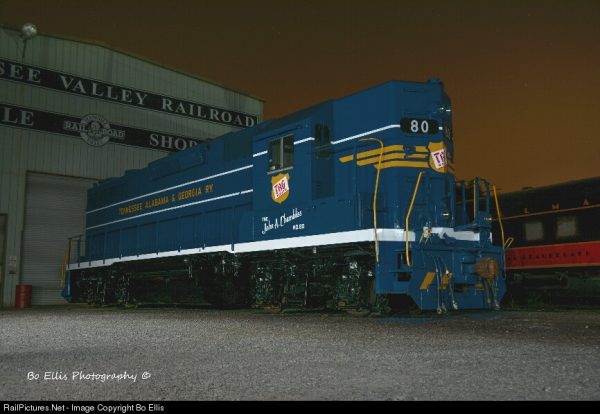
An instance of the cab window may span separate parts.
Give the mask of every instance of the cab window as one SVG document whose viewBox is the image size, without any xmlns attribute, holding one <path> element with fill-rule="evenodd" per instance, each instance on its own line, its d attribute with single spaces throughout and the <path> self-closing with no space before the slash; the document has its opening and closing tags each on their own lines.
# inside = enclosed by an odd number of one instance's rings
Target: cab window
<svg viewBox="0 0 600 414">
<path fill-rule="evenodd" d="M 269 172 L 277 171 L 293 167 L 294 163 L 294 135 L 289 135 L 277 139 L 270 142 L 269 147 Z"/>
<path fill-rule="evenodd" d="M 315 127 L 315 144 L 318 148 L 319 147 L 331 144 L 330 131 L 330 130 L 328 126 L 326 125 L 320 124 L 316 124 Z"/>
<path fill-rule="evenodd" d="M 331 146 L 331 136 L 330 129 L 327 125 L 321 124 L 315 124 L 315 154 L 317 159 L 330 159 L 333 153 Z"/>
</svg>

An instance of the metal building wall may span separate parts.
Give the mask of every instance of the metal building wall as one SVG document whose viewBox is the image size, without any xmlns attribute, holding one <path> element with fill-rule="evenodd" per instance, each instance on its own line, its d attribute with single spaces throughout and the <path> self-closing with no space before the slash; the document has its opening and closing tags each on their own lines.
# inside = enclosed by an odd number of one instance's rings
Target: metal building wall
<svg viewBox="0 0 600 414">
<path fill-rule="evenodd" d="M 0 57 L 34 66 L 58 70 L 76 75 L 178 98 L 184 100 L 209 104 L 219 107 L 256 115 L 262 117 L 263 104 L 261 100 L 226 88 L 222 86 L 185 75 L 101 46 L 44 36 L 37 36 L 27 42 L 24 58 L 22 58 L 23 43 L 17 32 L 0 28 Z M 55 112 L 68 114 L 85 113 L 82 108 L 99 111 L 111 122 L 198 138 L 212 138 L 238 129 L 228 126 L 173 114 L 143 109 L 117 103 L 108 102 L 77 94 L 59 93 L 55 90 L 19 83 L 3 81 L 0 86 L 0 99 L 6 102 L 41 108 L 50 108 Z"/>
<path fill-rule="evenodd" d="M 127 169 L 142 168 L 152 161 L 169 154 L 165 151 L 111 143 L 97 147 L 88 144 L 78 137 L 20 128 L 0 124 L 0 214 L 7 214 L 3 275 L 0 275 L 0 301 L 6 307 L 14 305 L 15 287 L 21 280 L 22 256 L 26 184 L 27 172 L 53 174 L 97 180 L 122 175 Z M 263 101 L 210 82 L 191 77 L 99 45 L 39 35 L 28 41 L 23 57 L 23 42 L 17 31 L 0 27 L 0 58 L 114 84 L 255 115 L 261 121 Z M 226 125 L 107 101 L 0 78 L 0 103 L 36 109 L 79 117 L 92 113 L 99 113 L 112 123 L 199 139 L 210 138 L 239 129 Z M 11 270 L 7 264 L 16 256 L 17 268 Z"/>
<path fill-rule="evenodd" d="M 7 267 L 4 274 L 4 306 L 14 306 L 14 288 L 19 282 L 23 265 L 22 260 L 22 234 L 24 222 L 26 181 L 27 171 L 32 172 L 98 179 L 122 175 L 127 169 L 142 168 L 150 162 L 165 155 L 162 151 L 141 149 L 119 145 L 109 145 L 99 148 L 93 147 L 80 140 L 56 135 L 49 138 L 39 132 L 23 130 L 16 130 L 9 134 L 5 128 L 0 127 L 0 212 L 7 214 L 6 245 L 5 249 L 6 257 L 16 256 L 18 265 L 13 275 Z"/>
</svg>

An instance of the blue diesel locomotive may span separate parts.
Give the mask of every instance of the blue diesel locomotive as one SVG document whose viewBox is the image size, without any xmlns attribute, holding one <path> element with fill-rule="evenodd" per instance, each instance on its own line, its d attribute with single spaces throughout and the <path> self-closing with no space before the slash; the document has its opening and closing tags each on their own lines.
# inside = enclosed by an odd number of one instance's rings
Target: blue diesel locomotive
<svg viewBox="0 0 600 414">
<path fill-rule="evenodd" d="M 63 294 L 69 301 L 109 303 L 159 302 L 176 303 L 205 303 L 219 306 L 242 305 L 346 309 L 383 309 L 413 303 L 424 310 L 495 308 L 505 294 L 503 250 L 491 241 L 491 195 L 489 182 L 478 178 L 469 182 L 457 182 L 453 173 L 454 150 L 450 101 L 438 79 L 422 82 L 393 81 L 211 140 L 153 162 L 143 169 L 127 171 L 122 177 L 104 180 L 89 190 L 86 217 L 86 235 L 71 240 Z"/>
</svg>

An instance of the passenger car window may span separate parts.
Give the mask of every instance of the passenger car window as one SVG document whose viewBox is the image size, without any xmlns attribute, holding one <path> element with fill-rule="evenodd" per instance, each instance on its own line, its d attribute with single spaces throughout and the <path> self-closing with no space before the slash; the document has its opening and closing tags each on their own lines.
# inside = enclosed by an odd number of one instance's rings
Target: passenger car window
<svg viewBox="0 0 600 414">
<path fill-rule="evenodd" d="M 558 217 L 556 225 L 556 238 L 566 238 L 573 237 L 577 235 L 577 220 L 576 216 L 566 216 L 564 217 Z"/>
<path fill-rule="evenodd" d="M 544 239 L 543 225 L 541 221 L 533 221 L 524 223 L 524 228 L 525 240 L 530 241 L 535 241 Z"/>
</svg>

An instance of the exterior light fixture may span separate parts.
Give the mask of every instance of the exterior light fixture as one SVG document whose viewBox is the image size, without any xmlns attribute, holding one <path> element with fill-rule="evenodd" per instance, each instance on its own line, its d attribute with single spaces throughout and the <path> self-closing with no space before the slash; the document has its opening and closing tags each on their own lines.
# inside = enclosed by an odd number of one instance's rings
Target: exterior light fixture
<svg viewBox="0 0 600 414">
<path fill-rule="evenodd" d="M 22 60 L 24 59 L 27 43 L 27 41 L 36 36 L 37 34 L 37 27 L 32 23 L 25 23 L 21 28 L 21 37 L 23 41 Z"/>
<path fill-rule="evenodd" d="M 37 34 L 37 27 L 32 23 L 25 23 L 21 28 L 21 34 L 24 40 L 28 40 L 36 36 Z"/>
</svg>

